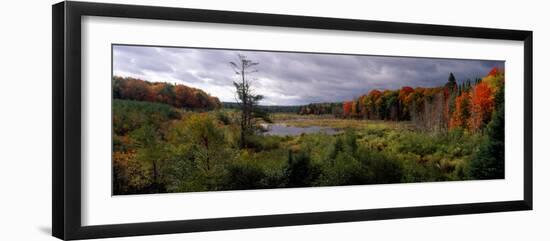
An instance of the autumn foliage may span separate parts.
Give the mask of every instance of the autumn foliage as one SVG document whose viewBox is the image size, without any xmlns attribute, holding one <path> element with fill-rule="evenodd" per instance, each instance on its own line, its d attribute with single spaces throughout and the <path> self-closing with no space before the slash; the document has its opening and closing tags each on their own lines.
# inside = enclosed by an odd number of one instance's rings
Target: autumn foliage
<svg viewBox="0 0 550 241">
<path fill-rule="evenodd" d="M 499 72 L 503 72 L 502 71 L 495 67 L 488 73 L 488 76 L 493 76 L 493 77 L 499 74 Z"/>
<path fill-rule="evenodd" d="M 471 129 L 478 130 L 490 121 L 493 110 L 493 94 L 491 90 L 486 83 L 481 82 L 475 86 L 471 93 L 472 97 L 472 104 L 471 108 L 472 110 L 472 114 L 470 124 Z"/>
<path fill-rule="evenodd" d="M 469 121 L 471 116 L 471 97 L 470 92 L 464 92 L 455 99 L 455 107 L 450 124 L 450 129 L 456 128 L 470 129 Z"/>
<path fill-rule="evenodd" d="M 466 80 L 459 85 L 451 72 L 447 83 L 440 87 L 425 88 L 421 87 L 414 88 L 405 86 L 398 90 L 371 90 L 368 94 L 362 95 L 352 100 L 342 102 L 340 107 L 333 104 L 312 104 L 302 107 L 298 114 L 333 114 L 337 117 L 377 120 L 404 121 L 410 121 L 421 129 L 435 131 L 442 131 L 459 128 L 473 132 L 481 131 L 489 122 L 494 109 L 494 97 L 497 91 L 504 87 L 504 71 L 494 67 L 485 78 L 472 81 Z"/>
<path fill-rule="evenodd" d="M 199 109 L 203 109 L 207 110 L 220 108 L 221 104 L 218 98 L 213 97 L 201 90 L 183 85 L 179 84 L 175 84 L 155 82 L 150 82 L 133 78 L 126 78 L 115 76 L 113 79 L 113 98 L 118 99 L 122 99 L 153 102 L 167 104 L 178 108 Z"/>
<path fill-rule="evenodd" d="M 343 115 L 346 117 L 351 116 L 352 112 L 353 101 L 347 101 L 343 103 Z"/>
</svg>

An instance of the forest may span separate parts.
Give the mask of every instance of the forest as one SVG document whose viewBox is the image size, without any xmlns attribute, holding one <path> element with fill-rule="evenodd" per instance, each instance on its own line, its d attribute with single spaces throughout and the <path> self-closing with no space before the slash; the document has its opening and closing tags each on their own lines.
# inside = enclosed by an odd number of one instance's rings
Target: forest
<svg viewBox="0 0 550 241">
<path fill-rule="evenodd" d="M 302 115 L 312 114 L 316 115 L 331 114 L 338 118 L 353 118 L 373 120 L 404 121 L 412 121 L 417 128 L 425 130 L 446 131 L 457 128 L 461 128 L 473 132 L 481 132 L 491 119 L 493 110 L 503 103 L 503 99 L 503 95 L 504 81 L 504 72 L 494 67 L 485 78 L 473 81 L 467 80 L 458 85 L 454 75 L 450 73 L 448 81 L 444 86 L 433 88 L 411 87 L 405 86 L 398 90 L 388 90 L 380 91 L 375 89 L 355 99 L 341 103 L 318 103 L 302 106 L 298 113 Z"/>
<path fill-rule="evenodd" d="M 342 102 L 318 103 L 296 106 L 268 106 L 259 104 L 263 97 L 248 90 L 254 83 L 246 71 L 257 64 L 241 55 L 238 62 L 231 62 L 237 77 L 234 83 L 237 102 L 224 102 L 202 90 L 183 85 L 163 82 L 151 82 L 134 78 L 117 76 L 112 77 L 113 148 L 112 159 L 114 195 L 158 193 L 305 187 L 448 181 L 495 179 L 504 178 L 504 70 L 495 68 L 480 79 L 457 81 L 451 72 L 443 87 L 415 87 L 403 86 L 399 89 L 373 90 Z"/>
</svg>

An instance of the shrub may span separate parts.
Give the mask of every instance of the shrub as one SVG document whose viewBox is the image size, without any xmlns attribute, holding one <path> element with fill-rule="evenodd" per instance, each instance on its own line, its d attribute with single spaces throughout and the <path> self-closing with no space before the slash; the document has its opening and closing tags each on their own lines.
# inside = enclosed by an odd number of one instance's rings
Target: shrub
<svg viewBox="0 0 550 241">
<path fill-rule="evenodd" d="M 228 114 L 223 111 L 216 111 L 216 117 L 219 121 L 225 125 L 227 125 L 231 124 L 231 119 L 228 115 Z"/>
<path fill-rule="evenodd" d="M 279 148 L 279 144 L 281 141 L 281 137 L 275 136 L 274 136 L 251 135 L 247 137 L 247 147 L 254 150 L 258 152 L 271 150 Z"/>
<path fill-rule="evenodd" d="M 344 135 L 344 141 L 348 150 L 346 150 L 352 154 L 354 154 L 356 151 L 358 146 L 357 141 L 357 139 L 358 137 L 353 129 L 346 129 Z"/>
<path fill-rule="evenodd" d="M 397 151 L 401 153 L 413 153 L 421 156 L 425 156 L 436 152 L 439 143 L 432 137 L 426 134 L 420 133 L 406 133 L 400 138 L 398 143 L 396 143 Z"/>
<path fill-rule="evenodd" d="M 124 135 L 144 125 L 152 125 L 158 128 L 162 123 L 171 119 L 176 119 L 180 118 L 179 113 L 173 108 L 168 105 L 164 104 L 126 100 L 118 100 L 114 99 L 112 104 L 113 122 L 113 130 L 116 135 Z"/>
<path fill-rule="evenodd" d="M 352 185 L 365 184 L 369 182 L 368 173 L 364 169 L 359 161 L 349 154 L 344 152 L 340 152 L 337 156 L 333 162 L 323 165 L 322 170 L 322 175 L 320 178 L 320 185 L 323 186 L 346 185 Z"/>
<path fill-rule="evenodd" d="M 362 148 L 358 150 L 358 156 L 359 160 L 365 167 L 368 172 L 369 183 L 376 184 L 397 183 L 401 182 L 403 175 L 403 168 L 401 163 L 395 158 L 391 158 L 382 152 L 374 150 L 367 148 Z"/>
<path fill-rule="evenodd" d="M 261 168 L 255 165 L 247 163 L 243 163 L 241 164 L 235 164 L 229 165 L 227 169 L 228 173 L 226 177 L 225 182 L 223 185 L 224 189 L 236 190 L 251 189 L 255 189 L 264 188 L 266 183 L 265 183 L 267 176 Z"/>
<path fill-rule="evenodd" d="M 286 179 L 286 187 L 307 187 L 312 186 L 316 182 L 320 175 L 321 171 L 319 166 L 312 163 L 311 162 L 309 154 L 301 152 L 294 154 L 289 150 L 288 159 L 288 164 L 284 172 Z"/>
</svg>

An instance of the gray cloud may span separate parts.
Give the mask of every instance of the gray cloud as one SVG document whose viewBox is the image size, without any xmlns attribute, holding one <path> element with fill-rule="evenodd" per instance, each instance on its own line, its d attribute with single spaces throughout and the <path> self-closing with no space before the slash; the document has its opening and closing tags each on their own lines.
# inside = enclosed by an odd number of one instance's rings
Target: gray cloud
<svg viewBox="0 0 550 241">
<path fill-rule="evenodd" d="M 296 105 L 319 102 L 333 102 L 347 100 L 361 95 L 373 89 L 398 89 L 404 86 L 419 87 L 433 87 L 443 85 L 447 80 L 449 73 L 453 73 L 459 82 L 483 77 L 494 67 L 504 68 L 504 61 L 398 57 L 324 54 L 228 50 L 114 45 L 113 50 L 113 71 L 115 75 L 135 77 L 151 81 L 162 81 L 183 84 L 202 89 L 224 101 L 234 101 L 233 84 L 235 76 L 228 62 L 236 60 L 238 54 L 242 54 L 254 61 L 260 63 L 253 84 L 256 92 L 265 96 L 262 104 L 279 105 Z"/>
</svg>

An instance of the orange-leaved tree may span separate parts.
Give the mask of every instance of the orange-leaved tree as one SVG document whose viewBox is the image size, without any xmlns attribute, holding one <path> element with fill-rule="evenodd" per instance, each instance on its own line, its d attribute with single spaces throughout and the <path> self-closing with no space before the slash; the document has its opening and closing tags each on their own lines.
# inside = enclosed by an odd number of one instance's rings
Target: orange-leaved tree
<svg viewBox="0 0 550 241">
<path fill-rule="evenodd" d="M 491 90 L 489 86 L 483 82 L 478 83 L 480 84 L 475 85 L 471 94 L 472 104 L 471 118 L 470 122 L 470 126 L 473 131 L 478 131 L 482 129 L 491 119 L 494 104 L 493 95 Z"/>
<path fill-rule="evenodd" d="M 353 101 L 347 101 L 343 103 L 343 113 L 344 117 L 347 117 L 351 116 L 352 109 L 353 103 Z"/>
<path fill-rule="evenodd" d="M 452 116 L 450 126 L 451 130 L 453 128 L 459 128 L 470 129 L 469 126 L 469 120 L 471 116 L 471 99 L 470 92 L 465 91 L 455 99 L 455 109 Z"/>
</svg>

